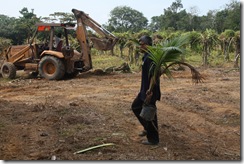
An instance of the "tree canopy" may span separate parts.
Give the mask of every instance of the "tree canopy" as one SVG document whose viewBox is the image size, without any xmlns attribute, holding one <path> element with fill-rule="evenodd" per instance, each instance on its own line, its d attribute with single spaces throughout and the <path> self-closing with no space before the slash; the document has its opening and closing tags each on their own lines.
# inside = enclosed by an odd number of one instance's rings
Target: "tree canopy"
<svg viewBox="0 0 244 164">
<path fill-rule="evenodd" d="M 115 7 L 110 13 L 110 18 L 108 21 L 107 29 L 111 31 L 118 32 L 125 32 L 129 31 L 138 32 L 143 29 L 147 28 L 148 21 L 146 17 L 143 16 L 143 13 L 126 6 L 118 6 L 120 7 Z"/>
<path fill-rule="evenodd" d="M 207 29 L 211 29 L 215 31 L 219 34 L 223 32 L 228 29 L 236 31 L 240 31 L 241 23 L 241 6 L 240 2 L 236 0 L 232 0 L 229 4 L 226 4 L 225 8 L 219 11 L 217 10 L 210 10 L 207 14 L 202 16 L 198 16 L 196 9 L 187 12 L 181 2 L 181 0 L 176 0 L 167 8 L 162 10 L 163 12 L 161 15 L 152 17 L 150 23 L 148 20 L 142 13 L 130 7 L 126 6 L 119 6 L 114 8 L 110 13 L 107 23 L 103 26 L 111 32 L 121 33 L 128 32 L 133 33 L 137 33 L 143 30 L 148 30 L 152 32 L 157 32 L 171 30 L 176 31 L 178 30 L 187 32 L 188 31 L 196 31 L 203 32 Z M 34 24 L 39 21 L 46 22 L 59 22 L 63 23 L 75 21 L 74 15 L 71 13 L 55 12 L 47 17 L 39 17 L 35 14 L 33 9 L 30 11 L 25 7 L 19 11 L 21 15 L 19 18 L 9 17 L 0 13 L 0 37 L 3 39 L 8 39 L 14 44 L 20 44 L 27 43 L 30 38 L 34 32 L 35 28 Z"/>
</svg>

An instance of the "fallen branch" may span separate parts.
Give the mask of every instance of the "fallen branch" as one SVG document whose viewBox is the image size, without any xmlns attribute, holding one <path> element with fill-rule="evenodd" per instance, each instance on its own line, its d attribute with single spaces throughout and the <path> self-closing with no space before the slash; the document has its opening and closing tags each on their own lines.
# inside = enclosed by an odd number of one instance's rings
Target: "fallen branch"
<svg viewBox="0 0 244 164">
<path fill-rule="evenodd" d="M 106 143 L 108 144 L 103 144 L 95 146 L 90 147 L 79 151 L 74 152 L 74 154 L 84 153 L 84 152 L 99 148 L 107 146 L 112 146 L 116 144 L 110 143 Z"/>
</svg>

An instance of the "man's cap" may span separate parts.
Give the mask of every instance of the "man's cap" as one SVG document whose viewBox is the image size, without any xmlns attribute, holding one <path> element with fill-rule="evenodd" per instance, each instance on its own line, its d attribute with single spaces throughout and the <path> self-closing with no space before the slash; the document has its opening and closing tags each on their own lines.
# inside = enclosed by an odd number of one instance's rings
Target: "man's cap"
<svg viewBox="0 0 244 164">
<path fill-rule="evenodd" d="M 142 36 L 139 40 L 139 42 L 142 42 L 148 45 L 152 46 L 152 38 L 146 35 Z"/>
</svg>

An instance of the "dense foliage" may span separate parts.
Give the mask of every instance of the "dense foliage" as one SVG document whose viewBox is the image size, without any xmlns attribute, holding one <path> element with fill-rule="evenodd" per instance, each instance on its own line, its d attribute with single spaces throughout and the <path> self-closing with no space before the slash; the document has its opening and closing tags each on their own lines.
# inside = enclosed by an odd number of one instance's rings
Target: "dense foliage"
<svg viewBox="0 0 244 164">
<path fill-rule="evenodd" d="M 114 8 L 110 13 L 110 17 L 107 23 L 103 26 L 111 32 L 115 33 L 120 39 L 116 47 L 119 49 L 120 57 L 123 57 L 125 48 L 128 48 L 128 55 L 131 62 L 136 62 L 135 56 L 138 56 L 136 48 L 131 41 L 131 39 L 136 39 L 142 35 L 147 34 L 153 36 L 154 43 L 158 43 L 175 37 L 188 32 L 190 36 L 189 48 L 192 53 L 197 53 L 202 55 L 202 64 L 207 65 L 212 52 L 213 51 L 223 54 L 226 61 L 229 61 L 229 53 L 233 52 L 237 57 L 240 52 L 240 39 L 241 17 L 241 3 L 236 0 L 232 0 L 230 4 L 226 4 L 225 8 L 219 11 L 217 10 L 211 10 L 206 14 L 208 15 L 198 16 L 196 8 L 192 8 L 190 12 L 186 11 L 180 0 L 176 0 L 168 8 L 164 9 L 161 15 L 152 17 L 150 23 L 142 13 L 136 10 L 126 6 L 119 6 Z M 73 13 L 55 12 L 47 17 L 38 17 L 34 12 L 34 10 L 30 11 L 26 8 L 24 8 L 19 11 L 21 15 L 19 18 L 9 17 L 0 13 L 0 52 L 7 46 L 11 44 L 16 45 L 28 43 L 34 32 L 36 22 L 76 22 Z M 78 45 L 74 39 L 72 39 L 73 45 Z M 45 38 L 38 34 L 38 39 Z"/>
<path fill-rule="evenodd" d="M 110 13 L 110 17 L 111 17 L 108 21 L 109 23 L 107 27 L 106 27 L 109 31 L 118 32 L 128 32 L 126 31 L 134 32 L 138 32 L 143 29 L 147 28 L 148 21 L 146 17 L 144 17 L 142 13 L 135 10 L 129 7 L 125 6 L 121 6 L 113 9 Z"/>
</svg>

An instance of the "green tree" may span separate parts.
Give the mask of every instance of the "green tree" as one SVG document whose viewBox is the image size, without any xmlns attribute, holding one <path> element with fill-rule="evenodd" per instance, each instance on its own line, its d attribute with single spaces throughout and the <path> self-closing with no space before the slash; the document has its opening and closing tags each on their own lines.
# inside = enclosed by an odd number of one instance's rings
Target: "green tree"
<svg viewBox="0 0 244 164">
<path fill-rule="evenodd" d="M 236 0 L 232 0 L 232 2 L 231 3 L 226 5 L 227 7 L 223 10 L 218 11 L 217 9 L 215 10 L 209 10 L 207 14 L 202 16 L 197 16 L 196 12 L 197 14 L 196 8 L 191 8 L 191 10 L 188 14 L 183 8 L 183 4 L 182 6 L 181 0 L 177 0 L 171 4 L 171 6 L 163 10 L 164 11 L 162 15 L 152 17 L 150 25 L 148 26 L 150 30 L 154 31 L 169 29 L 179 30 L 192 31 L 192 30 L 205 32 L 204 31 L 207 29 L 211 29 L 215 30 L 219 33 L 223 32 L 225 29 L 240 30 L 240 14 L 241 16 L 240 4 L 241 3 Z"/>
<path fill-rule="evenodd" d="M 13 17 L 9 17 L 4 15 L 0 15 L 0 36 L 3 38 L 7 38 L 11 40 L 11 43 L 16 37 L 14 33 L 14 26 L 16 19 Z"/>
<path fill-rule="evenodd" d="M 161 16 L 154 16 L 151 18 L 151 22 L 148 27 L 149 27 L 150 30 L 154 32 L 155 32 L 163 28 L 162 23 L 161 19 L 162 21 L 163 19 L 163 15 L 159 15 Z"/>
<path fill-rule="evenodd" d="M 224 22 L 224 26 L 226 29 L 230 29 L 235 30 L 235 31 L 240 30 L 241 24 L 241 6 L 240 1 L 232 0 L 232 2 L 228 5 L 227 6 L 228 15 L 227 16 Z"/>
<path fill-rule="evenodd" d="M 191 30 L 189 31 L 194 31 L 192 30 L 196 31 L 200 31 L 201 27 L 201 21 L 202 23 L 201 18 L 201 17 L 196 15 L 192 16 L 190 13 L 189 17 Z"/>
<path fill-rule="evenodd" d="M 179 10 L 183 8 L 183 3 L 182 5 L 181 0 L 176 0 L 176 1 L 172 3 L 172 5 L 167 9 L 170 11 L 174 13 L 178 13 L 178 9 Z"/>
<path fill-rule="evenodd" d="M 119 38 L 118 42 L 117 43 L 117 44 L 119 48 L 120 53 L 120 57 L 123 58 L 124 54 L 123 53 L 124 48 L 126 47 L 126 43 L 129 39 L 130 33 L 126 32 L 124 33 L 115 33 L 115 36 Z"/>
<path fill-rule="evenodd" d="M 181 0 L 177 0 L 171 4 L 171 6 L 166 9 L 164 9 L 164 20 L 162 20 L 162 24 L 164 21 L 165 25 L 165 26 L 174 28 L 175 30 L 179 30 L 178 29 L 177 23 L 180 19 L 178 12 L 183 8 L 183 6 L 181 2 Z"/>
<path fill-rule="evenodd" d="M 218 12 L 217 12 L 215 20 L 216 24 L 216 28 L 215 26 L 217 32 L 220 33 L 224 32 L 227 29 L 236 30 L 234 31 L 240 30 L 241 24 L 241 6 L 240 2 L 236 1 L 237 0 L 232 0 L 230 4 L 227 4 L 225 9 Z"/>
<path fill-rule="evenodd" d="M 36 28 L 35 24 L 41 20 L 33 13 L 33 9 L 32 12 L 29 12 L 27 8 L 25 7 L 20 11 L 21 17 L 15 21 L 14 30 L 15 35 L 17 36 L 14 40 L 14 44 L 18 44 L 29 43 L 30 38 L 32 37 L 34 32 L 36 29 Z"/>
<path fill-rule="evenodd" d="M 216 22 L 215 28 L 218 33 L 219 33 L 223 32 L 225 28 L 224 24 L 226 17 L 227 19 L 228 11 L 227 10 L 223 10 L 219 12 L 216 14 L 215 22 Z"/>
<path fill-rule="evenodd" d="M 195 52 L 200 53 L 201 51 L 200 47 L 201 43 L 201 33 L 196 31 L 192 31 L 187 35 L 189 35 L 189 39 L 190 49 Z"/>
<path fill-rule="evenodd" d="M 238 66 L 241 51 L 240 48 L 240 31 L 236 31 L 235 34 L 234 40 L 235 50 L 235 57 L 234 64 L 234 68 L 239 68 L 239 64 Z"/>
<path fill-rule="evenodd" d="M 172 28 L 176 30 L 185 28 L 180 26 L 185 23 L 179 23 L 182 17 L 185 17 L 186 13 L 185 11 L 180 11 L 183 7 L 181 0 L 177 0 L 171 4 L 171 6 L 166 9 L 164 9 L 164 14 L 162 14 L 159 16 L 155 16 L 151 18 L 152 20 L 149 26 L 150 29 L 154 31 L 165 29 Z"/>
<path fill-rule="evenodd" d="M 178 14 L 177 12 L 177 17 L 178 21 L 176 23 L 176 27 L 174 27 L 178 30 L 183 30 L 190 31 L 192 30 L 192 26 L 190 22 L 191 21 L 190 18 L 190 14 L 187 13 L 186 10 L 184 10 L 180 11 Z"/>
<path fill-rule="evenodd" d="M 201 34 L 200 38 L 202 43 L 202 61 L 204 66 L 206 67 L 208 64 L 208 57 L 210 56 L 211 52 L 216 44 L 217 44 L 218 40 L 218 36 L 215 30 L 209 29 L 205 29 L 207 30 L 202 33 Z"/>
<path fill-rule="evenodd" d="M 223 46 L 221 46 L 223 50 L 221 51 L 224 53 L 224 57 L 226 61 L 229 61 L 230 60 L 229 55 L 230 48 L 233 42 L 233 40 L 235 36 L 235 32 L 232 30 L 228 29 L 226 30 L 222 33 L 220 34 L 219 39 L 221 41 L 222 45 Z"/>
<path fill-rule="evenodd" d="M 60 12 L 54 12 L 54 13 L 49 15 L 49 20 L 44 17 L 45 20 L 50 21 L 55 21 L 59 23 L 66 23 L 75 22 L 76 20 L 74 14 L 70 13 Z"/>
<path fill-rule="evenodd" d="M 148 21 L 146 17 L 144 17 L 142 13 L 129 7 L 125 6 L 117 6 L 119 7 L 115 7 L 110 13 L 110 19 L 108 20 L 108 24 L 105 28 L 112 32 L 126 32 L 128 31 L 133 32 L 137 32 L 143 29 L 147 28 Z"/>
<path fill-rule="evenodd" d="M 198 22 L 199 24 L 198 28 L 196 30 L 202 31 L 203 32 L 207 29 L 215 29 L 215 24 L 216 24 L 215 20 L 216 12 L 215 10 L 211 10 L 206 14 L 208 15 L 200 17 L 200 21 Z"/>
<path fill-rule="evenodd" d="M 10 44 L 11 46 L 11 40 L 9 39 L 4 38 L 0 37 L 0 55 L 2 53 L 4 49 L 8 47 Z"/>
</svg>

